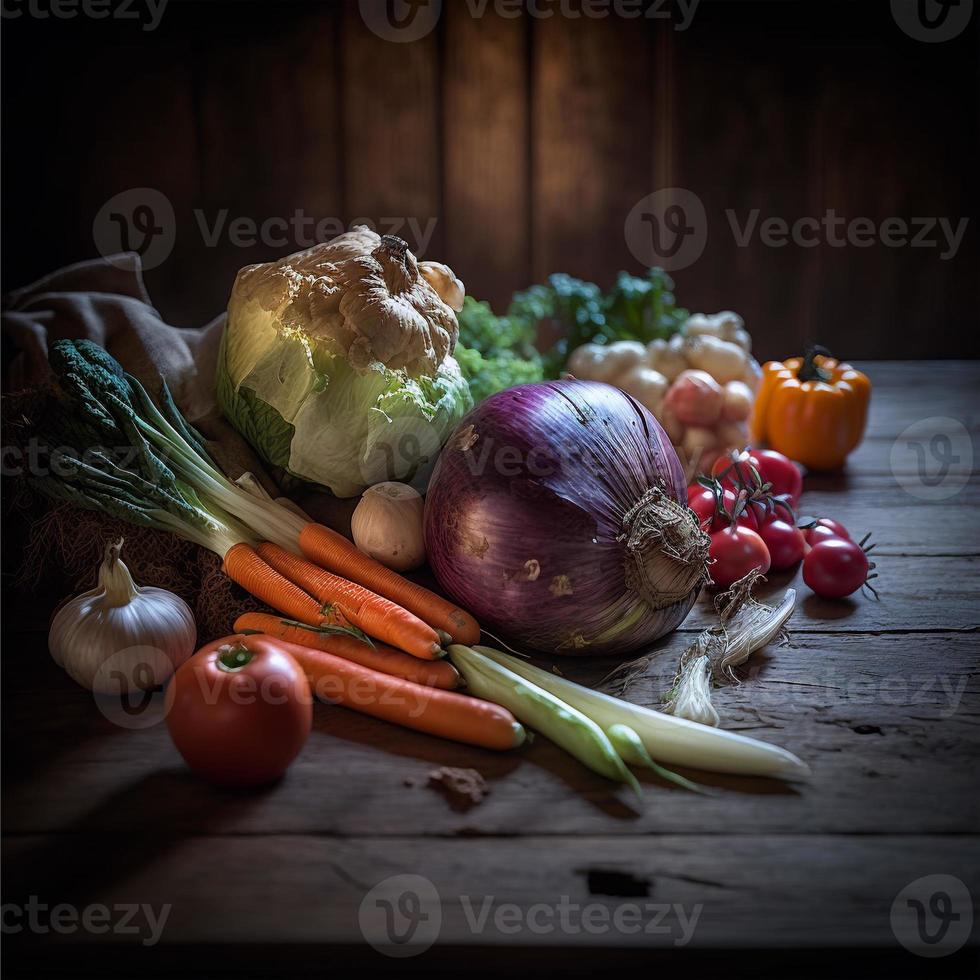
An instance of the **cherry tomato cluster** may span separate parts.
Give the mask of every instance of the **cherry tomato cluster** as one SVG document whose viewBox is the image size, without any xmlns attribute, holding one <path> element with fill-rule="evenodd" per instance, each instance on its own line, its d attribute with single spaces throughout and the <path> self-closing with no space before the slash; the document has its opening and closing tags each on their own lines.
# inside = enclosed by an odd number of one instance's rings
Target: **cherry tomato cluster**
<svg viewBox="0 0 980 980">
<path fill-rule="evenodd" d="M 776 451 L 748 449 L 723 456 L 713 466 L 711 476 L 702 479 L 688 489 L 688 504 L 697 515 L 703 529 L 710 535 L 711 576 L 717 586 L 728 587 L 755 569 L 764 573 L 791 569 L 803 560 L 803 581 L 817 594 L 826 598 L 844 598 L 868 584 L 875 577 L 865 540 L 855 543 L 842 523 L 829 518 L 796 518 L 802 487 L 802 473 L 790 459 Z"/>
</svg>

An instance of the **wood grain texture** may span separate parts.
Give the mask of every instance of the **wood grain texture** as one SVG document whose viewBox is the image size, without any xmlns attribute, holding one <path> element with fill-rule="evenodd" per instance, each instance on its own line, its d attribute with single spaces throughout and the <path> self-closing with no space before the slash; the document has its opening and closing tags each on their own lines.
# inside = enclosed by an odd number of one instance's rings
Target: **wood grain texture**
<svg viewBox="0 0 980 980">
<path fill-rule="evenodd" d="M 442 256 L 444 240 L 440 151 L 441 141 L 441 114 L 439 98 L 439 63 L 435 31 L 412 43 L 387 42 L 369 30 L 353 4 L 343 4 L 341 69 L 343 81 L 341 142 L 343 147 L 345 197 L 348 220 L 367 219 L 384 231 L 401 235 L 414 250 L 434 259 Z"/>
<path fill-rule="evenodd" d="M 272 260 L 336 235 L 344 226 L 342 167 L 340 70 L 337 62 L 341 11 L 337 6 L 321 5 L 315 8 L 301 6 L 267 25 L 262 37 L 239 24 L 234 31 L 217 33 L 198 49 L 198 110 L 200 130 L 207 135 L 201 147 L 200 205 L 195 215 L 202 246 L 214 251 L 202 253 L 201 262 L 214 271 L 214 282 L 205 286 L 210 296 L 222 287 L 227 295 L 213 297 L 217 308 L 225 302 L 236 272 L 244 265 Z M 218 239 L 213 247 L 208 246 L 207 237 Z M 240 218 L 250 223 L 238 231 Z"/>
<path fill-rule="evenodd" d="M 445 65 L 443 78 L 444 152 L 445 260 L 465 282 L 470 295 L 489 301 L 500 312 L 507 308 L 513 289 L 527 280 L 530 254 L 530 202 L 528 83 L 526 52 L 530 28 L 526 20 L 500 16 L 491 9 L 481 18 L 472 17 L 465 4 L 450 4 L 445 9 Z"/>
<path fill-rule="evenodd" d="M 610 17 L 593 21 L 560 16 L 534 21 L 532 39 L 533 278 L 539 282 L 552 272 L 564 272 L 609 285 L 619 270 L 635 266 L 624 237 L 624 221 L 632 206 L 654 189 L 651 184 L 654 155 L 652 108 L 654 39 L 649 21 Z"/>
<path fill-rule="evenodd" d="M 278 869 L 264 884 L 262 902 L 254 902 L 254 842 L 230 837 L 189 837 L 174 841 L 127 840 L 110 856 L 87 855 L 88 886 L 70 886 L 79 903 L 139 901 L 156 909 L 171 906 L 162 943 L 298 943 L 325 946 L 363 943 L 361 903 L 372 887 L 392 875 L 421 874 L 434 886 L 436 896 L 424 910 L 439 913 L 438 942 L 453 946 L 637 947 L 647 949 L 708 948 L 747 949 L 760 920 L 766 923 L 777 947 L 892 947 L 895 941 L 888 914 L 893 899 L 906 884 L 939 868 L 952 869 L 974 890 L 980 883 L 980 873 L 973 838 L 851 837 L 729 835 L 724 841 L 726 860 L 719 861 L 717 839 L 689 834 L 660 836 L 657 848 L 638 849 L 634 841 L 595 836 L 566 841 L 528 837 L 508 842 L 506 874 L 500 874 L 498 842 L 474 840 L 440 841 L 437 847 L 417 838 L 344 840 L 310 837 L 300 849 L 293 838 L 270 835 L 263 842 L 264 857 Z M 66 869 L 52 864 L 51 842 L 29 837 L 4 846 L 5 863 L 35 866 L 36 881 L 67 882 Z M 660 933 L 614 927 L 612 914 L 625 907 L 636 909 L 639 923 L 655 926 L 657 907 L 664 908 Z M 610 895 L 599 892 L 603 878 L 635 886 L 632 895 Z M 585 905 L 600 909 L 590 921 L 582 918 Z M 111 937 L 101 942 L 135 943 L 134 937 Z M 56 838 L 55 846 L 66 854 L 71 842 Z M 564 902 L 567 926 L 562 928 L 558 907 Z M 503 906 L 512 906 L 510 920 L 498 914 Z M 198 914 L 202 905 L 214 910 L 207 918 Z M 540 910 L 528 921 L 524 917 L 533 905 Z M 764 874 L 768 887 L 761 893 L 757 885 Z"/>
<path fill-rule="evenodd" d="M 229 214 L 260 220 L 300 206 L 322 218 L 382 220 L 433 257 L 455 262 L 475 294 L 503 308 L 513 291 L 562 270 L 609 285 L 618 270 L 643 271 L 625 243 L 623 224 L 631 207 L 652 190 L 679 185 L 702 198 L 709 221 L 707 249 L 696 263 L 675 273 L 679 301 L 695 310 L 737 309 L 745 316 L 762 357 L 783 356 L 816 339 L 852 357 L 977 357 L 980 247 L 978 169 L 980 133 L 975 64 L 978 22 L 943 46 L 918 43 L 898 29 L 885 3 L 700 1 L 689 26 L 678 31 L 678 4 L 645 3 L 645 10 L 674 17 L 588 16 L 579 0 L 543 6 L 551 17 L 507 16 L 515 6 L 446 1 L 435 29 L 413 43 L 388 42 L 367 29 L 356 2 L 213 0 L 169 5 L 158 30 L 92 19 L 9 18 L 3 40 L 8 179 L 15 192 L 4 197 L 4 275 L 11 287 L 28 282 L 58 265 L 94 255 L 92 219 L 110 196 L 140 186 L 161 190 L 175 207 L 176 247 L 166 262 L 147 275 L 152 297 L 169 321 L 189 325 L 208 321 L 224 307 L 239 260 L 271 259 L 288 246 L 206 248 L 194 212 L 229 207 Z M 831 211 L 845 219 L 968 221 L 955 255 L 942 246 L 766 246 L 758 229 L 766 220 L 820 219 Z M 734 239 L 728 210 L 743 228 L 757 212 L 754 231 L 744 248 Z"/>
<path fill-rule="evenodd" d="M 281 784 L 264 793 L 240 795 L 213 789 L 188 775 L 162 724 L 138 731 L 121 730 L 49 662 L 23 682 L 5 710 L 7 735 L 30 729 L 34 737 L 5 757 L 4 833 L 128 833 L 137 825 L 169 834 L 198 835 L 207 833 L 372 836 L 541 835 L 703 833 L 972 833 L 980 820 L 972 761 L 980 750 L 980 686 L 974 674 L 977 634 L 921 636 L 794 635 L 790 645 L 777 645 L 757 655 L 739 672 L 743 683 L 718 689 L 713 699 L 726 727 L 787 747 L 809 763 L 812 780 L 794 785 L 685 771 L 713 792 L 701 798 L 645 776 L 643 801 L 585 768 L 543 737 L 519 753 L 493 753 L 425 736 L 337 707 L 317 706 L 312 738 Z M 439 766 L 474 767 L 489 781 L 490 795 L 476 809 L 459 814 L 426 785 L 428 773 Z M 677 636 L 663 646 L 627 697 L 634 702 L 653 706 L 670 686 L 687 637 Z M 599 660 L 558 666 L 566 676 L 593 682 L 609 668 Z M 47 709 L 53 721 L 41 727 L 34 721 Z M 158 704 L 143 717 L 161 717 Z"/>
</svg>

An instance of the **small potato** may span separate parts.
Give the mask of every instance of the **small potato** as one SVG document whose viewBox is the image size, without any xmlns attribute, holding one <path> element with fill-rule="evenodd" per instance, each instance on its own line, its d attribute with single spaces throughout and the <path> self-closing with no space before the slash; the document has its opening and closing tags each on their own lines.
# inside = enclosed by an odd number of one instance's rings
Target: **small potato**
<svg viewBox="0 0 980 980">
<path fill-rule="evenodd" d="M 685 336 L 692 338 L 703 336 L 712 336 L 724 341 L 736 344 L 747 353 L 751 351 L 751 337 L 744 327 L 744 322 L 741 316 L 732 311 L 723 311 L 712 315 L 694 314 L 689 318 L 682 329 Z"/>
<path fill-rule="evenodd" d="M 690 366 L 683 352 L 683 338 L 680 343 L 675 345 L 663 340 L 657 340 L 651 341 L 647 348 L 647 362 L 651 369 L 655 370 L 662 374 L 669 382 L 673 382 L 679 374 Z"/>
<path fill-rule="evenodd" d="M 736 344 L 712 336 L 704 335 L 693 340 L 688 344 L 687 357 L 693 367 L 708 372 L 720 384 L 724 385 L 731 381 L 744 379 L 747 357 L 744 350 Z"/>
<path fill-rule="evenodd" d="M 658 411 L 669 386 L 667 379 L 657 371 L 640 365 L 629 370 L 617 380 L 617 387 L 629 394 L 655 415 Z"/>
<path fill-rule="evenodd" d="M 743 423 L 738 422 L 724 421 L 717 426 L 715 430 L 718 449 L 722 452 L 733 449 L 740 450 L 744 449 L 748 441 L 748 435 L 747 426 Z"/>
<path fill-rule="evenodd" d="M 743 381 L 730 381 L 724 387 L 724 399 L 722 409 L 722 419 L 735 422 L 743 422 L 748 419 L 752 411 L 753 393 Z"/>
<path fill-rule="evenodd" d="M 578 347 L 572 352 L 567 365 L 567 372 L 579 380 L 596 380 L 593 375 L 596 363 L 604 356 L 604 348 L 596 344 L 588 343 Z"/>
<path fill-rule="evenodd" d="M 689 479 L 695 474 L 710 468 L 718 454 L 718 445 L 716 433 L 713 429 L 691 426 L 685 432 L 680 447 L 679 454 L 680 460 Z M 710 457 L 710 463 L 707 462 Z"/>
<path fill-rule="evenodd" d="M 622 375 L 645 360 L 646 350 L 643 344 L 635 341 L 619 341 L 607 346 L 599 348 L 601 353 L 595 356 L 591 380 L 615 384 Z"/>
<path fill-rule="evenodd" d="M 665 395 L 664 406 L 670 409 L 684 425 L 697 426 L 707 428 L 713 426 L 720 418 L 724 395 L 721 387 L 710 374 L 701 370 L 687 370 L 681 373 Z"/>
</svg>

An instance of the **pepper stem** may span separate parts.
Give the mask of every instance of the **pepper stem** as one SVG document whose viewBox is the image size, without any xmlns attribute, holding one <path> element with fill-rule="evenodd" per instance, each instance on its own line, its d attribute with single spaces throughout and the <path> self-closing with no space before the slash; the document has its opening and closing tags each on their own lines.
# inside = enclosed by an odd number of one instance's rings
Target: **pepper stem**
<svg viewBox="0 0 980 980">
<path fill-rule="evenodd" d="M 803 362 L 798 372 L 797 376 L 800 381 L 829 381 L 831 376 L 816 363 L 816 356 L 831 357 L 832 355 L 828 349 L 819 345 L 810 345 L 805 352 Z"/>
</svg>

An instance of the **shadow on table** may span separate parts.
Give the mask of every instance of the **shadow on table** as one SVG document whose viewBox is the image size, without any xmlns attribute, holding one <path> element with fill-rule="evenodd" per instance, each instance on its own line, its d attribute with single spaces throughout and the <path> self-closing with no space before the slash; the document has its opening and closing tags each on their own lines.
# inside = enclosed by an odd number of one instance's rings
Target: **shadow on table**
<svg viewBox="0 0 980 980">
<path fill-rule="evenodd" d="M 181 834 L 180 823 L 170 808 L 159 808 L 159 801 L 186 793 L 187 784 L 195 779 L 189 772 L 158 770 L 108 797 L 56 835 L 47 835 L 42 839 L 6 838 L 2 877 L 5 901 L 21 903 L 34 896 L 47 905 L 67 902 L 83 906 L 92 896 L 109 890 L 118 878 L 131 877 L 138 868 L 158 860 L 187 835 Z M 207 816 L 198 833 L 218 833 L 260 802 L 266 791 L 215 791 L 207 801 L 207 808 L 199 807 Z M 120 810 L 140 816 L 129 832 L 104 829 L 119 822 L 114 817 Z"/>
</svg>

